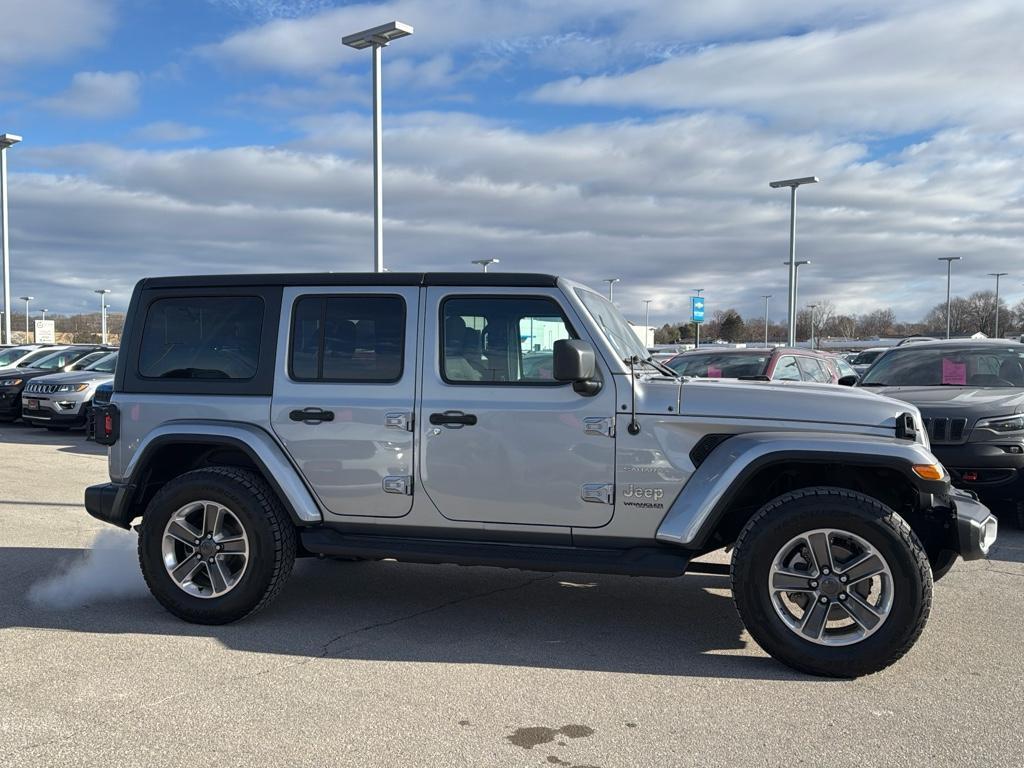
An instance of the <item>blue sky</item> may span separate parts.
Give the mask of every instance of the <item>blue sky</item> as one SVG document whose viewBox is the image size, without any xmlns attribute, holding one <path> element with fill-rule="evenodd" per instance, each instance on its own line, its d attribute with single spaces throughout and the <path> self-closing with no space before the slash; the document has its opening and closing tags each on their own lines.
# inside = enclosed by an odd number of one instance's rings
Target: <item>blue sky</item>
<svg viewBox="0 0 1024 768">
<path fill-rule="evenodd" d="M 801 298 L 855 313 L 893 304 L 900 319 L 915 319 L 944 297 L 943 255 L 961 255 L 954 286 L 961 293 L 991 287 L 986 272 L 1009 271 L 1003 291 L 1012 304 L 1024 296 L 1024 132 L 1024 94 L 1019 85 L 1024 8 L 1013 0 L 945 1 L 730 0 L 714 3 L 673 0 L 537 0 L 359 3 L 295 0 L 0 0 L 1 15 L 12 25 L 0 43 L 0 130 L 26 136 L 9 154 L 14 294 L 31 293 L 53 312 L 90 309 L 94 282 L 113 288 L 113 306 L 124 306 L 135 280 L 151 274 L 257 270 L 362 270 L 371 262 L 369 54 L 341 47 L 342 34 L 396 18 L 414 25 L 417 33 L 385 50 L 385 261 L 391 269 L 463 269 L 480 256 L 498 256 L 501 269 L 558 272 L 593 283 L 617 275 L 616 300 L 635 319 L 645 297 L 657 323 L 684 318 L 690 288 L 705 287 L 709 312 L 732 305 L 751 318 L 762 314 L 761 293 L 784 296 L 788 198 L 767 188 L 769 179 L 818 174 L 822 184 L 801 192 L 799 251 L 813 264 L 802 272 Z M 770 315 L 784 315 L 781 297 Z"/>
</svg>

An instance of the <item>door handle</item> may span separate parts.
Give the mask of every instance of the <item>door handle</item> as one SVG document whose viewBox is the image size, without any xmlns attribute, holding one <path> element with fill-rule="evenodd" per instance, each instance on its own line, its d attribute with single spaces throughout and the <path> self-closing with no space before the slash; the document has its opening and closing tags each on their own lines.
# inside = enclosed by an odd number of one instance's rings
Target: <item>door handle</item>
<svg viewBox="0 0 1024 768">
<path fill-rule="evenodd" d="M 334 420 L 334 412 L 315 407 L 306 407 L 308 408 L 292 410 L 289 414 L 289 418 L 293 421 L 310 424 L 318 424 L 324 422 L 329 422 Z"/>
<path fill-rule="evenodd" d="M 433 413 L 429 415 L 429 420 L 432 425 L 439 426 L 443 425 L 452 428 L 460 428 L 463 426 L 474 426 L 477 422 L 477 417 L 472 414 L 467 414 L 461 411 L 450 410 L 442 413 Z"/>
</svg>

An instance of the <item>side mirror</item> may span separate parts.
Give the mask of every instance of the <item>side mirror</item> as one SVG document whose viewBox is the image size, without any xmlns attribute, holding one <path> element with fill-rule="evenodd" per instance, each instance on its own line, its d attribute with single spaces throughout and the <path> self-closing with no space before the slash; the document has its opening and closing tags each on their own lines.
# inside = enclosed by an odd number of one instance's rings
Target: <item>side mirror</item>
<svg viewBox="0 0 1024 768">
<path fill-rule="evenodd" d="M 565 339 L 555 341 L 553 347 L 553 376 L 555 380 L 563 382 L 572 382 L 574 390 L 579 394 L 590 395 L 595 394 L 600 388 L 600 383 L 595 380 L 596 372 L 596 359 L 594 350 L 590 343 L 576 339 Z"/>
<path fill-rule="evenodd" d="M 837 384 L 844 386 L 855 386 L 859 380 L 859 376 L 855 375 L 847 375 L 839 378 Z"/>
</svg>

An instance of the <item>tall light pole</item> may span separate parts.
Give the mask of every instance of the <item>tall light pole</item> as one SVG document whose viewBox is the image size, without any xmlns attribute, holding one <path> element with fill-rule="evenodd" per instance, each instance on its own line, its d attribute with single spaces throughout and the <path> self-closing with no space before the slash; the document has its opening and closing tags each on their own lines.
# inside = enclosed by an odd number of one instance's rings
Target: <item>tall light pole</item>
<svg viewBox="0 0 1024 768">
<path fill-rule="evenodd" d="M 792 283 L 790 289 L 790 295 L 795 307 L 798 308 L 799 282 L 799 268 L 810 264 L 811 260 L 798 260 L 792 263 Z M 794 323 L 792 324 L 793 332 L 793 342 L 786 341 L 791 347 L 795 342 L 795 310 L 794 312 Z M 790 266 L 790 262 L 783 262 L 783 266 Z"/>
<path fill-rule="evenodd" d="M 649 319 L 649 306 L 652 301 L 651 299 L 643 299 L 642 303 L 644 306 L 644 345 L 648 347 Z M 653 338 L 651 342 L 653 345 Z"/>
<path fill-rule="evenodd" d="M 608 283 L 608 298 L 610 302 L 613 302 L 613 288 L 614 284 L 620 281 L 620 278 L 607 278 L 602 281 Z"/>
<path fill-rule="evenodd" d="M 773 297 L 772 295 L 762 295 L 762 297 L 765 301 L 764 320 L 765 334 L 764 332 L 765 347 L 768 347 L 769 328 L 768 309 L 768 305 L 769 299 Z"/>
<path fill-rule="evenodd" d="M 107 305 L 105 295 L 111 293 L 110 289 L 96 289 L 94 292 L 100 295 L 101 321 L 101 344 L 107 344 L 107 316 L 106 311 Z"/>
<path fill-rule="evenodd" d="M 695 321 L 694 323 L 695 327 L 695 350 L 699 350 L 700 338 L 700 323 Z M 701 296 L 705 289 L 693 289 L 696 296 L 699 297 Z"/>
<path fill-rule="evenodd" d="M 1009 273 L 1005 272 L 997 272 L 995 273 L 988 273 L 989 276 L 994 276 L 996 280 L 995 295 L 995 318 L 993 338 L 999 338 L 999 312 L 1000 308 L 999 303 L 999 287 L 1000 277 L 1005 276 Z"/>
<path fill-rule="evenodd" d="M 3 337 L 0 341 L 5 339 L 7 343 L 12 343 L 11 330 L 11 313 L 10 309 L 11 301 L 8 220 L 7 153 L 7 149 L 22 141 L 22 137 L 14 134 L 0 134 L 0 251 L 2 251 L 4 319 Z"/>
<path fill-rule="evenodd" d="M 946 318 L 946 339 L 951 339 L 951 262 L 961 260 L 961 256 L 948 256 L 946 257 L 938 257 L 938 261 L 945 261 L 947 264 L 947 295 Z"/>
<path fill-rule="evenodd" d="M 769 182 L 769 187 L 774 188 L 790 187 L 791 192 L 790 238 L 789 259 L 789 294 L 788 327 L 788 346 L 794 346 L 796 330 L 795 326 L 797 310 L 796 297 L 796 273 L 797 267 L 795 255 L 796 229 L 796 192 L 798 187 L 805 184 L 818 183 L 819 179 L 815 176 Z"/>
<path fill-rule="evenodd" d="M 374 222 L 374 272 L 379 273 L 383 272 L 382 191 L 382 132 L 381 109 L 381 50 L 395 40 L 413 34 L 413 27 L 398 21 L 392 22 L 345 36 L 342 40 L 343 45 L 359 50 L 372 47 L 373 134 Z"/>
<path fill-rule="evenodd" d="M 46 314 L 49 310 L 47 308 L 43 308 L 41 311 L 42 316 L 41 320 L 45 322 L 46 318 Z"/>
<path fill-rule="evenodd" d="M 35 298 L 32 296 L 23 296 L 18 297 L 25 302 L 25 335 L 26 333 L 25 343 L 28 343 L 29 327 L 29 302 Z"/>
<path fill-rule="evenodd" d="M 473 260 L 471 263 L 476 264 L 481 266 L 484 273 L 487 273 L 489 265 L 493 264 L 500 263 L 500 260 L 496 258 L 486 258 Z"/>
<path fill-rule="evenodd" d="M 809 304 L 808 306 L 810 310 L 810 347 L 813 351 L 815 347 L 815 329 L 814 325 L 815 315 L 814 311 L 819 304 Z"/>
</svg>

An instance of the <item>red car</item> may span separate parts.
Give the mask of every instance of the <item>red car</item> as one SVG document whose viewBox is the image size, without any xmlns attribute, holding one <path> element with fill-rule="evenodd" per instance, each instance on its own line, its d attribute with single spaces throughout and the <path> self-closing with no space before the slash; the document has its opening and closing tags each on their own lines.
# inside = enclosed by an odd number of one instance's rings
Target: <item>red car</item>
<svg viewBox="0 0 1024 768">
<path fill-rule="evenodd" d="M 731 348 L 718 350 L 705 348 L 682 353 L 667 361 L 667 365 L 681 375 L 698 377 L 717 378 L 763 377 L 775 381 L 805 381 L 836 384 L 840 383 L 852 385 L 857 379 L 841 375 L 834 356 L 808 349 L 786 348 Z"/>
</svg>

